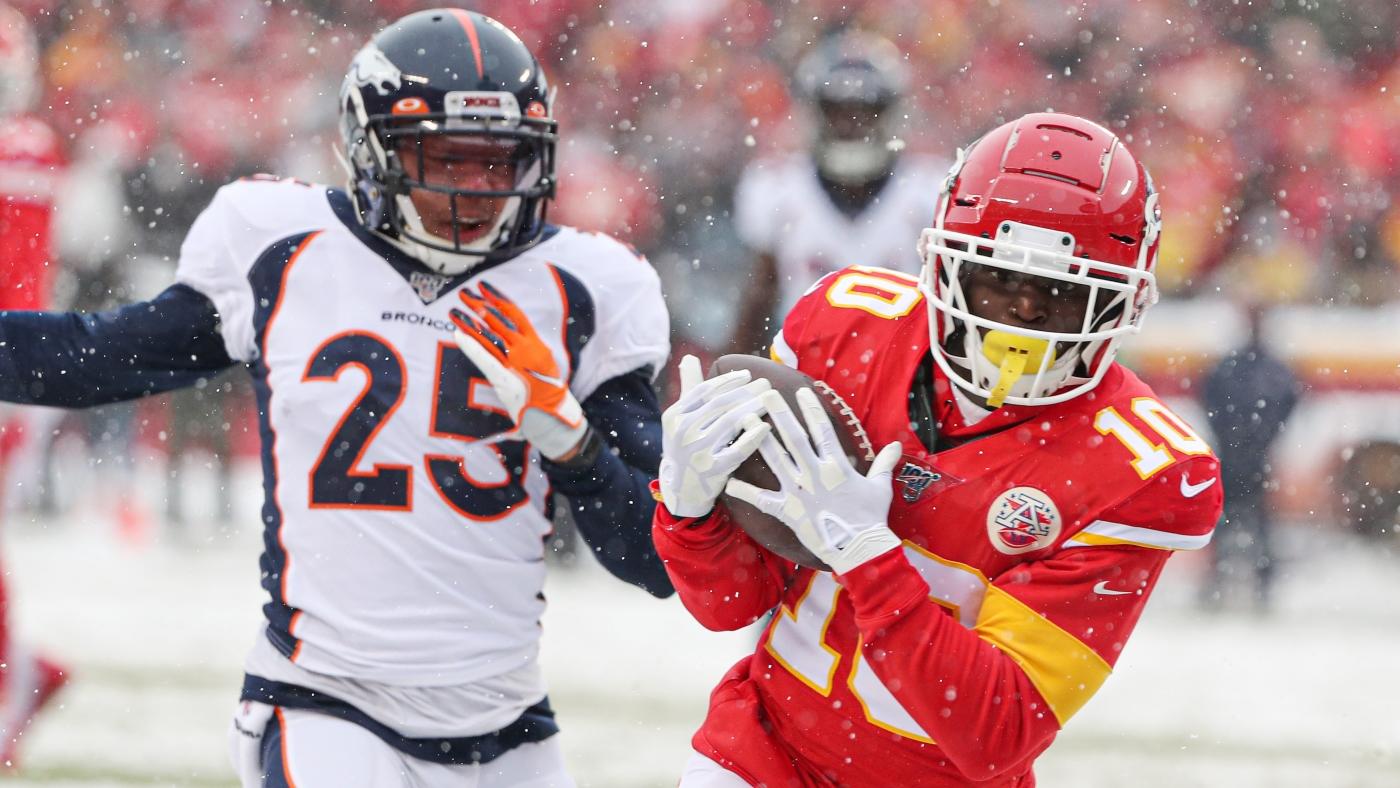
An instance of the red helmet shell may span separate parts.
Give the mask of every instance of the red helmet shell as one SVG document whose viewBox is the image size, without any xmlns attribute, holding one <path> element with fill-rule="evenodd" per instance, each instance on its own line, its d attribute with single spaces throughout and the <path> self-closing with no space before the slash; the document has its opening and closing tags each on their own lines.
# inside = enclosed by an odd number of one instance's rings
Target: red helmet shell
<svg viewBox="0 0 1400 788">
<path fill-rule="evenodd" d="M 1074 256 L 1136 268 L 1143 243 L 1156 244 L 1148 235 L 1149 220 L 1143 213 L 1153 186 L 1145 169 L 1112 132 L 1093 122 L 1062 113 L 1032 113 L 992 130 L 972 145 L 952 186 L 944 217 L 943 228 L 975 236 L 996 237 L 998 225 L 1005 220 L 1066 231 L 1075 237 Z M 1155 247 L 1147 254 L 1147 271 L 1153 267 Z"/>
</svg>

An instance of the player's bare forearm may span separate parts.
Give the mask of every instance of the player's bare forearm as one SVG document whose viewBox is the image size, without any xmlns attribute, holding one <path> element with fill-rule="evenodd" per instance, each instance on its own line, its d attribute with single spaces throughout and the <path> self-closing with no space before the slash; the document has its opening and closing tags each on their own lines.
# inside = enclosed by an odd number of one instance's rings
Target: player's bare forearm
<svg viewBox="0 0 1400 788">
<path fill-rule="evenodd" d="M 658 504 L 651 531 L 657 550 L 686 608 L 699 623 L 713 631 L 737 630 L 752 623 L 778 604 L 794 565 L 765 550 L 730 522 L 721 505 L 707 517 L 693 519 L 675 518 Z"/>
<path fill-rule="evenodd" d="M 745 285 L 738 313 L 738 322 L 730 343 L 730 352 L 737 353 L 766 355 L 769 341 L 776 330 L 772 320 L 776 304 L 777 283 L 776 262 L 771 255 L 764 254 L 757 257 L 754 266 Z"/>
</svg>

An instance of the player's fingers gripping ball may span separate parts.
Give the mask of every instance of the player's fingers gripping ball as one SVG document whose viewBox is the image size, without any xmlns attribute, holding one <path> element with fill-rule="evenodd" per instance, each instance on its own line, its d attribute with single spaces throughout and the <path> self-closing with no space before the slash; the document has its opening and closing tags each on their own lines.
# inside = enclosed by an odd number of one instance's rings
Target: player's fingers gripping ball
<svg viewBox="0 0 1400 788">
<path fill-rule="evenodd" d="M 834 461 L 838 455 L 857 475 L 870 473 L 876 454 L 864 429 L 852 410 L 829 386 L 797 370 L 767 359 L 744 355 L 728 355 L 717 360 L 711 370 L 715 374 L 741 370 L 749 372 L 753 379 L 770 382 L 774 394 L 767 395 L 770 403 L 787 402 L 781 408 L 782 416 L 771 417 L 772 407 L 765 407 L 765 415 L 777 426 L 780 417 L 791 431 L 807 435 L 795 418 L 794 409 L 800 410 L 798 391 L 810 388 L 813 398 L 807 405 L 821 410 L 826 417 L 815 434 L 820 455 Z M 804 566 L 828 571 L 828 563 L 807 546 L 781 517 L 781 506 L 800 504 L 785 497 L 779 476 L 770 466 L 775 462 L 785 462 L 795 467 L 798 462 L 783 450 L 776 438 L 771 437 L 760 445 L 767 445 L 771 456 L 776 446 L 783 458 L 771 461 L 759 451 L 745 460 L 733 474 L 735 480 L 772 495 L 764 498 L 772 515 L 760 508 L 757 501 L 749 501 L 729 488 L 720 498 L 736 524 L 770 551 Z M 887 504 L 879 513 L 883 517 L 888 508 Z"/>
<path fill-rule="evenodd" d="M 759 511 L 786 524 L 804 546 L 833 571 L 842 574 L 899 545 L 900 541 L 886 525 L 892 495 L 891 476 L 902 449 L 897 441 L 884 447 L 863 474 L 847 457 L 830 418 L 813 388 L 801 388 L 794 394 L 806 428 L 782 396 L 773 391 L 765 394 L 765 404 L 776 432 L 760 445 L 761 454 L 778 481 L 777 490 L 767 490 L 738 479 L 729 482 L 726 492 L 755 506 Z"/>
<path fill-rule="evenodd" d="M 732 473 L 754 452 L 770 428 L 760 418 L 764 411 L 762 395 L 771 388 L 766 379 L 753 380 L 747 371 L 735 371 L 704 380 L 697 357 L 686 355 L 680 363 L 681 397 L 663 413 L 663 453 L 659 471 L 659 482 L 662 500 L 669 512 L 680 517 L 701 517 L 710 511 Z"/>
<path fill-rule="evenodd" d="M 476 294 L 464 287 L 459 293 L 465 309 L 453 308 L 449 314 L 456 328 L 455 342 L 488 380 L 522 434 L 547 457 L 556 458 L 566 455 L 577 446 L 587 432 L 587 423 L 552 351 L 516 304 L 489 284 L 482 281 Z"/>
</svg>

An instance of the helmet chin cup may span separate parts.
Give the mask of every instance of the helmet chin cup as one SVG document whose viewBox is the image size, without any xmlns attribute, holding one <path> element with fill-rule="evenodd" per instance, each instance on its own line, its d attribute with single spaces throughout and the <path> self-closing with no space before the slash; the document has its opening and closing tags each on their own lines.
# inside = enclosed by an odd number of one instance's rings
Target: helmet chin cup
<svg viewBox="0 0 1400 788">
<path fill-rule="evenodd" d="M 508 231 L 508 226 L 516 220 L 522 201 L 517 197 L 510 197 L 498 212 L 490 228 L 475 239 L 463 243 L 428 232 L 409 195 L 396 195 L 395 199 L 401 226 L 390 238 L 398 247 L 438 273 L 452 275 L 463 273 L 490 259 L 494 250 L 500 247 Z"/>
<path fill-rule="evenodd" d="M 816 159 L 821 173 L 831 180 L 846 186 L 858 186 L 876 179 L 888 170 L 895 154 L 886 146 L 873 141 L 855 140 L 828 140 L 821 143 L 816 150 Z"/>
</svg>

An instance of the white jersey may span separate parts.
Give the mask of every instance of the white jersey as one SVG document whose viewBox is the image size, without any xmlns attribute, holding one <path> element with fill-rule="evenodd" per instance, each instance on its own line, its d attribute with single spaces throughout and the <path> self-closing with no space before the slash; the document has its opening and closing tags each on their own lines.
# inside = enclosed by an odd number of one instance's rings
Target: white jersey
<svg viewBox="0 0 1400 788">
<path fill-rule="evenodd" d="M 647 263 L 614 238 L 563 228 L 520 256 L 454 278 L 433 274 L 359 226 L 343 192 L 294 182 L 252 179 L 225 186 L 194 224 L 182 249 L 177 279 L 207 296 L 218 309 L 228 355 L 250 365 L 258 397 L 265 480 L 263 582 L 272 599 L 265 607 L 271 644 L 299 668 L 327 676 L 404 687 L 459 687 L 476 682 L 494 686 L 510 674 L 535 670 L 544 574 L 544 540 L 551 526 L 544 513 L 549 489 L 536 452 L 504 435 L 514 427 L 484 377 L 454 345 L 449 314 L 462 287 L 483 279 L 519 305 L 551 347 L 580 402 L 610 378 L 647 366 L 658 370 L 668 354 L 668 320 L 656 275 Z"/>
<path fill-rule="evenodd" d="M 917 275 L 922 264 L 915 247 L 921 230 L 932 222 L 939 188 L 948 171 L 948 165 L 922 157 L 902 155 L 890 180 L 868 206 L 855 217 L 842 213 L 833 203 L 818 179 L 816 164 L 808 156 L 796 156 L 774 161 L 756 161 L 746 168 L 737 187 L 735 199 L 735 226 L 740 239 L 752 250 L 775 257 L 778 277 L 777 316 L 785 315 L 807 289 L 822 276 L 852 264 L 888 268 Z"/>
</svg>

